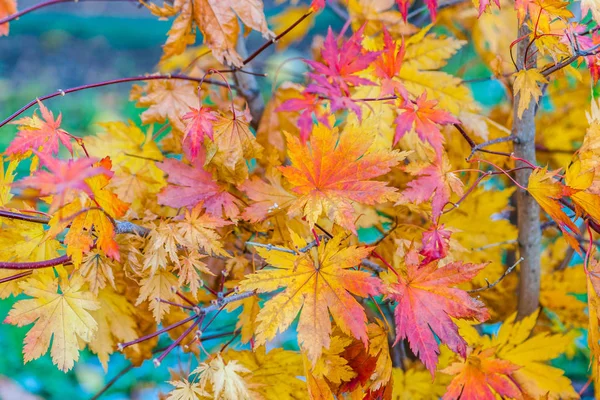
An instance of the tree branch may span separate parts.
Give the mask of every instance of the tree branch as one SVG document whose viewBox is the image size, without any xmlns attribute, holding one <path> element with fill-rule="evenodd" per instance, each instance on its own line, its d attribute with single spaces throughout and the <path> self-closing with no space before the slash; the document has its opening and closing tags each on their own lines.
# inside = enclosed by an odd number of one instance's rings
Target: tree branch
<svg viewBox="0 0 600 400">
<path fill-rule="evenodd" d="M 233 75 L 240 94 L 247 102 L 252 117 L 251 126 L 257 130 L 259 123 L 264 111 L 265 105 L 259 86 L 251 66 L 246 66 L 244 73 L 235 69 Z M 248 53 L 243 32 L 240 32 L 236 48 L 241 57 L 248 58 Z"/>
<path fill-rule="evenodd" d="M 519 260 L 518 260 L 511 266 L 507 269 L 505 271 L 497 280 L 490 284 L 488 281 L 487 286 L 467 291 L 469 293 L 474 293 L 484 291 L 490 289 L 494 287 L 499 283 L 515 269 L 524 259 L 522 256 Z M 487 283 L 487 278 L 486 281 Z"/>
<path fill-rule="evenodd" d="M 55 92 L 43 96 L 31 101 L 12 114 L 1 122 L 0 123 L 0 128 L 13 120 L 27 110 L 37 104 L 38 100 L 43 101 L 56 97 L 79 91 L 117 84 L 140 81 L 160 80 L 169 79 L 192 81 L 205 84 L 209 84 L 218 86 L 227 87 L 227 83 L 210 79 L 206 79 L 180 74 L 157 74 L 155 75 L 143 75 L 116 79 L 94 83 L 79 86 L 63 90 L 61 88 Z M 235 86 L 231 86 L 232 88 L 236 88 Z"/>
</svg>

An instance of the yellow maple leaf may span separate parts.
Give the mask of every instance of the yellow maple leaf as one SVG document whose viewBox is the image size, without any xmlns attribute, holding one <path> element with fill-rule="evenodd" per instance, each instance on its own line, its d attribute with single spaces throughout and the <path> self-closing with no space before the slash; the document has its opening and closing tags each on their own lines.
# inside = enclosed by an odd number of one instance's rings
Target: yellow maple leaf
<svg viewBox="0 0 600 400">
<path fill-rule="evenodd" d="M 153 80 L 148 83 L 139 97 L 135 98 L 138 107 L 148 107 L 148 109 L 141 114 L 142 123 L 147 124 L 155 122 L 160 123 L 164 123 L 167 119 L 174 128 L 181 132 L 185 131 L 185 124 L 182 119 L 183 115 L 188 112 L 190 108 L 194 108 L 198 107 L 198 97 L 193 83 L 189 81 L 177 80 Z"/>
<path fill-rule="evenodd" d="M 592 256 L 588 265 L 587 286 L 588 308 L 589 315 L 588 334 L 588 343 L 590 351 L 590 361 L 594 383 L 594 391 L 597 399 L 600 394 L 600 328 L 599 324 L 600 308 L 600 299 L 598 293 L 600 293 L 600 263 Z"/>
<path fill-rule="evenodd" d="M 251 118 L 248 108 L 243 112 L 236 111 L 235 117 L 228 117 L 218 116 L 213 126 L 214 134 L 213 141 L 206 141 L 206 161 L 205 165 L 213 165 L 217 167 L 217 173 L 220 178 L 233 183 L 240 183 L 246 180 L 248 176 L 248 169 L 247 160 L 261 156 L 263 148 L 257 141 L 249 126 L 249 122 Z"/>
<path fill-rule="evenodd" d="M 554 334 L 544 332 L 531 336 L 532 329 L 536 326 L 539 310 L 517 322 L 515 312 L 505 320 L 496 336 L 492 337 L 486 335 L 480 336 L 474 327 L 463 321 L 458 322 L 460 335 L 469 343 L 474 352 L 480 352 L 501 361 L 511 363 L 504 366 L 514 365 L 519 368 L 513 371 L 506 371 L 516 383 L 523 394 L 535 398 L 546 396 L 550 399 L 567 399 L 578 398 L 568 378 L 564 376 L 564 371 L 558 368 L 550 366 L 546 362 L 557 357 L 565 351 L 573 339 L 572 335 Z"/>
<path fill-rule="evenodd" d="M 421 364 L 416 362 L 410 362 L 404 369 L 400 368 L 393 368 L 392 373 L 393 390 L 392 398 L 395 400 L 437 400 L 441 398 L 446 391 L 446 386 L 449 379 L 443 374 L 437 374 L 433 383 L 430 372 Z"/>
<path fill-rule="evenodd" d="M 111 122 L 99 124 L 106 130 L 93 136 L 85 137 L 86 148 L 91 155 L 99 158 L 109 156 L 112 162 L 114 173 L 109 186 L 121 200 L 131 204 L 131 208 L 140 215 L 144 214 L 145 204 L 149 201 L 150 195 L 158 193 L 165 183 L 164 174 L 155 164 L 154 160 L 161 162 L 164 158 L 156 143 L 152 140 L 153 130 L 149 128 L 145 133 L 130 121 L 127 124 L 123 122 Z"/>
<path fill-rule="evenodd" d="M 79 339 L 87 343 L 91 342 L 99 326 L 89 311 L 97 310 L 100 306 L 91 293 L 84 288 L 85 281 L 77 274 L 69 280 L 63 276 L 59 286 L 59 280 L 48 275 L 40 275 L 20 283 L 23 293 L 33 298 L 18 301 L 10 311 L 4 322 L 19 326 L 35 323 L 25 337 L 23 353 L 25 362 L 36 359 L 46 353 L 52 338 L 51 354 L 53 362 L 62 371 L 69 371 L 79 358 Z"/>
<path fill-rule="evenodd" d="M 15 171 L 19 163 L 18 159 L 10 161 L 6 167 L 5 166 L 4 158 L 0 155 L 0 206 L 4 207 L 9 203 L 12 198 L 12 194 L 10 193 L 11 185 L 14 181 L 15 175 L 16 177 Z"/>
<path fill-rule="evenodd" d="M 136 307 L 146 300 L 149 301 L 152 312 L 156 322 L 160 322 L 164 316 L 166 312 L 170 309 L 170 305 L 160 301 L 158 299 L 169 300 L 173 299 L 173 287 L 177 287 L 178 281 L 176 276 L 169 271 L 163 269 L 159 269 L 153 274 L 144 278 L 140 281 L 140 292 L 135 304 Z"/>
<path fill-rule="evenodd" d="M 519 97 L 518 108 L 518 117 L 521 118 L 525 110 L 532 106 L 532 103 L 537 104 L 538 101 L 542 94 L 540 84 L 547 83 L 547 79 L 542 75 L 538 69 L 533 68 L 531 69 L 522 69 L 514 74 L 515 79 L 513 86 L 515 93 L 515 97 Z"/>
<path fill-rule="evenodd" d="M 108 367 L 109 356 L 115 351 L 117 344 L 134 340 L 138 335 L 136 331 L 136 309 L 127 299 L 124 295 L 116 293 L 112 288 L 105 288 L 98 293 L 97 300 L 100 306 L 97 310 L 91 311 L 91 315 L 98 324 L 98 329 L 93 341 L 90 342 L 89 349 L 97 355 L 106 373 Z"/>
<path fill-rule="evenodd" d="M 213 399 L 234 400 L 250 400 L 251 398 L 247 383 L 242 375 L 251 371 L 235 360 L 225 362 L 220 354 L 208 362 L 205 362 L 192 371 L 192 374 L 198 374 L 201 389 L 207 389 L 214 394 Z"/>
<path fill-rule="evenodd" d="M 329 314 L 333 315 L 337 324 L 344 333 L 353 336 L 367 344 L 368 339 L 365 311 L 352 295 L 364 297 L 377 293 L 379 289 L 379 281 L 366 272 L 350 270 L 371 252 L 372 248 L 345 247 L 341 245 L 343 234 L 339 234 L 324 245 L 311 249 L 310 253 L 302 254 L 293 254 L 258 248 L 258 254 L 276 269 L 262 270 L 248 276 L 240 284 L 240 289 L 246 291 L 271 292 L 283 287 L 285 290 L 271 298 L 260 311 L 257 318 L 259 324 L 256 333 L 256 345 L 263 345 L 266 341 L 274 338 L 277 332 L 287 330 L 299 312 L 298 339 L 301 347 L 307 354 L 312 363 L 316 363 L 324 348 L 330 348 L 332 327 Z M 300 248 L 306 245 L 305 241 L 296 239 L 295 247 Z"/>
<path fill-rule="evenodd" d="M 304 375 L 301 353 L 278 348 L 274 348 L 267 352 L 264 346 L 256 348 L 252 351 L 240 351 L 228 350 L 222 354 L 224 362 L 236 361 L 249 371 L 242 374 L 252 398 L 267 400 L 294 400 L 307 399 L 306 383 L 297 377 Z"/>
</svg>

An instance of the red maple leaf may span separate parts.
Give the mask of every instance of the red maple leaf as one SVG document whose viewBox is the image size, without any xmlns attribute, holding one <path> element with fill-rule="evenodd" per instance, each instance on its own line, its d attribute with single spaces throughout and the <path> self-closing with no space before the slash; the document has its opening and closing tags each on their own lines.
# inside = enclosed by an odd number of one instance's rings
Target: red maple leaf
<svg viewBox="0 0 600 400">
<path fill-rule="evenodd" d="M 451 231 L 444 229 L 444 224 L 440 225 L 434 224 L 427 231 L 423 233 L 422 240 L 422 248 L 420 252 L 425 258 L 422 262 L 422 264 L 427 264 L 433 261 L 442 259 L 446 257 L 449 246 L 449 240 L 451 235 Z"/>
<path fill-rule="evenodd" d="M 384 43 L 384 47 L 379 57 L 374 63 L 374 72 L 381 80 L 381 96 L 393 95 L 397 92 L 403 99 L 407 100 L 409 96 L 407 91 L 403 84 L 398 80 L 393 79 L 397 76 L 401 69 L 406 48 L 403 39 L 399 47 L 395 42 L 385 27 L 383 29 Z"/>
<path fill-rule="evenodd" d="M 395 0 L 403 17 L 405 22 L 407 22 L 408 12 L 408 8 L 411 3 L 411 0 Z M 437 13 L 437 0 L 424 0 L 425 3 L 430 13 L 432 22 L 436 19 Z"/>
<path fill-rule="evenodd" d="M 415 250 L 410 250 L 405 258 L 406 274 L 400 276 L 388 272 L 383 278 L 386 285 L 384 291 L 386 297 L 397 302 L 395 310 L 396 332 L 396 343 L 406 338 L 414 354 L 418 356 L 433 376 L 435 371 L 439 352 L 439 345 L 436 337 L 455 352 L 466 358 L 467 342 L 458 334 L 458 328 L 451 318 L 460 318 L 475 319 L 482 322 L 489 318 L 489 313 L 482 302 L 473 298 L 465 291 L 452 286 L 472 280 L 487 264 L 465 264 L 456 261 L 439 268 L 436 261 L 422 267 Z"/>
<path fill-rule="evenodd" d="M 203 168 L 204 160 L 203 152 L 193 163 L 191 166 L 175 159 L 168 159 L 156 164 L 159 168 L 168 174 L 167 180 L 169 185 L 162 190 L 158 195 L 158 200 L 159 204 L 177 208 L 183 207 L 192 208 L 201 202 L 204 202 L 204 206 L 207 212 L 215 216 L 220 217 L 224 215 L 232 219 L 236 219 L 239 214 L 238 200 L 233 196 L 223 187 L 213 180 L 212 174 L 207 171 Z"/>
<path fill-rule="evenodd" d="M 5 154 L 24 154 L 30 151 L 34 150 L 46 155 L 57 154 L 59 150 L 59 141 L 73 154 L 71 140 L 73 137 L 68 133 L 60 128 L 62 117 L 60 113 L 55 121 L 52 111 L 49 111 L 38 99 L 42 119 L 34 112 L 33 116 L 20 119 L 10 123 L 20 125 L 19 130 L 16 137 L 7 149 Z"/>
<path fill-rule="evenodd" d="M 186 153 L 192 161 L 197 157 L 205 136 L 207 136 L 213 141 L 213 122 L 218 120 L 217 114 L 211 109 L 207 107 L 200 107 L 199 109 L 191 108 L 189 109 L 191 110 L 182 116 L 182 120 L 188 120 L 183 141 L 183 145 L 187 151 Z"/>
<path fill-rule="evenodd" d="M 308 86 L 307 89 L 312 92 L 318 92 L 319 86 L 331 86 L 334 88 L 339 88 L 342 93 L 349 96 L 349 86 L 370 85 L 374 85 L 374 83 L 368 79 L 357 76 L 356 73 L 362 71 L 370 66 L 379 56 L 379 52 L 365 51 L 361 44 L 365 26 L 363 26 L 352 35 L 349 39 L 343 38 L 336 38 L 330 27 L 321 52 L 323 63 L 309 60 L 304 60 L 316 71 L 308 74 L 316 83 Z M 338 47 L 338 40 L 343 40 L 343 44 Z"/>
<path fill-rule="evenodd" d="M 415 103 L 408 102 L 398 109 L 405 110 L 399 114 L 395 121 L 396 127 L 394 141 L 394 145 L 407 133 L 411 131 L 413 127 L 421 140 L 426 141 L 434 148 L 439 158 L 442 152 L 445 140 L 439 129 L 438 125 L 455 124 L 461 123 L 453 115 L 446 111 L 434 108 L 439 103 L 435 100 L 426 100 L 426 91 L 413 102 Z"/>
</svg>

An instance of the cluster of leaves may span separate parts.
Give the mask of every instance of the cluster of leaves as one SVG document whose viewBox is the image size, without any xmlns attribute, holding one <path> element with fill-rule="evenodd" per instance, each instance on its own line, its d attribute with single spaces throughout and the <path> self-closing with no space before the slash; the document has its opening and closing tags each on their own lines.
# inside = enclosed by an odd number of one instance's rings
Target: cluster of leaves
<svg viewBox="0 0 600 400">
<path fill-rule="evenodd" d="M 330 29 L 316 44 L 304 85 L 287 82 L 277 85 L 265 106 L 252 90 L 262 75 L 248 70 L 248 64 L 274 41 L 259 0 L 180 0 L 162 5 L 142 3 L 159 18 L 174 17 L 159 68 L 166 74 L 140 77 L 130 96 L 141 107 L 140 122 L 106 122 L 94 136 L 82 138 L 61 130 L 61 121 L 39 100 L 33 116 L 10 121 L 19 129 L 0 165 L 0 297 L 21 296 L 3 322 L 20 326 L 34 324 L 24 338 L 24 362 L 37 359 L 48 351 L 59 370 L 70 371 L 84 346 L 96 354 L 106 370 L 112 353 L 120 350 L 136 365 L 153 358 L 157 367 L 176 346 L 198 361 L 196 368 L 174 370 L 168 399 L 383 398 L 429 399 L 578 398 L 570 379 L 547 361 L 579 352 L 575 340 L 588 329 L 591 380 L 598 383 L 600 269 L 591 245 L 600 230 L 600 106 L 586 94 L 600 76 L 595 22 L 600 10 L 594 2 L 582 2 L 583 18 L 590 9 L 593 19 L 575 23 L 568 2 L 559 0 L 517 1 L 514 8 L 497 0 L 494 11 L 488 0 L 437 11 L 436 1 L 425 1 L 433 19 L 448 29 L 442 34 L 431 25 L 420 27 L 408 20 L 410 1 L 376 2 L 350 0 L 341 11 L 349 20 L 339 34 Z M 516 276 L 509 273 L 516 267 L 517 229 L 511 221 L 513 184 L 529 192 L 546 213 L 540 301 L 544 311 L 517 319 Z M 494 78 L 506 87 L 508 101 L 483 111 L 464 80 L 441 69 L 471 40 L 473 59 L 483 61 Z M 551 105 L 539 107 L 537 149 L 554 171 L 511 155 L 511 122 L 534 110 L 543 94 Z M 326 2 L 316 0 L 309 6 L 286 10 L 279 20 L 292 22 L 276 40 L 303 38 Z M 245 30 L 259 31 L 267 40 L 265 46 L 243 60 Z M 237 325 L 229 331 L 212 331 L 212 324 L 222 311 L 237 313 Z M 523 40 L 529 44 L 517 72 L 510 58 L 512 47 Z M 529 25 L 530 32 L 510 43 L 506 26 Z M 295 332 L 296 350 L 283 350 L 278 343 L 286 331 Z M 531 173 L 526 188 L 513 180 L 511 173 L 525 169 Z M 30 161 L 30 175 L 15 182 L 16 166 Z M 17 12 L 13 2 L 0 0 L 0 18 Z M 154 350 L 161 333 L 173 338 L 167 349 Z M 207 341 L 226 337 L 219 351 L 207 352 Z M 503 321 L 495 335 L 482 323 Z M 586 61 L 589 73 L 570 65 L 577 60 Z M 365 244 L 364 232 L 377 233 L 378 240 Z M 585 257 L 582 263 L 569 263 L 574 251 Z M 204 46 L 195 46 L 197 28 L 204 37 Z M 0 34 L 8 34 L 8 24 L 2 24 Z"/>
</svg>

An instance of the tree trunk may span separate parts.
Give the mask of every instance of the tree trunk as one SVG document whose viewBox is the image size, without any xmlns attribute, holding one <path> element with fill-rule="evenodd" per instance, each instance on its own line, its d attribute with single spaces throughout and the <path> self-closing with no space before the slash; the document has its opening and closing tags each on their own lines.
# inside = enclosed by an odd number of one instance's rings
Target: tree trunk
<svg viewBox="0 0 600 400">
<path fill-rule="evenodd" d="M 541 240 L 541 232 L 539 216 L 540 212 L 539 205 L 527 191 L 517 188 L 517 217 L 519 252 L 524 261 L 520 265 L 520 279 L 518 305 L 518 318 L 520 319 L 534 312 L 539 307 L 540 279 Z M 518 115 L 519 95 L 514 97 L 512 134 L 515 138 L 514 152 L 515 156 L 536 164 L 535 137 L 535 122 L 536 104 L 533 99 L 520 119 Z M 525 54 L 529 40 L 523 39 L 517 46 L 517 54 L 516 63 L 520 69 L 525 68 Z M 526 188 L 531 174 L 531 169 L 523 169 L 516 172 L 516 181 Z M 534 44 L 529 48 L 527 64 L 536 67 L 536 62 L 535 49 Z M 518 34 L 521 37 L 530 33 L 528 26 L 524 23 L 520 28 Z M 516 167 L 526 166 L 523 162 L 517 161 Z"/>
</svg>

